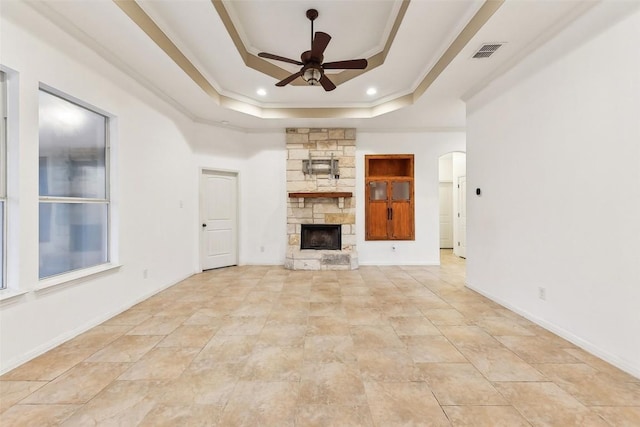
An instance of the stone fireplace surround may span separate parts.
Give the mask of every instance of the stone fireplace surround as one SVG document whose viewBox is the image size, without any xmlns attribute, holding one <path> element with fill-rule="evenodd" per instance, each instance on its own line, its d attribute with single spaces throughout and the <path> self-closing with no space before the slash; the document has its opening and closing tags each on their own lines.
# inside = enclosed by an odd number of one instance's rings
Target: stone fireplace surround
<svg viewBox="0 0 640 427">
<path fill-rule="evenodd" d="M 296 270 L 349 270 L 358 268 L 355 232 L 355 129 L 299 128 L 287 128 L 286 133 L 287 161 L 287 192 L 290 197 L 287 198 L 287 235 L 288 241 L 285 268 Z M 341 224 L 341 250 L 328 250 L 300 249 L 301 224 Z M 338 161 L 339 177 L 335 178 L 326 173 L 308 174 L 303 173 L 303 160 L 328 160 L 332 157 Z M 319 193 L 327 193 L 327 197 L 323 197 Z"/>
</svg>

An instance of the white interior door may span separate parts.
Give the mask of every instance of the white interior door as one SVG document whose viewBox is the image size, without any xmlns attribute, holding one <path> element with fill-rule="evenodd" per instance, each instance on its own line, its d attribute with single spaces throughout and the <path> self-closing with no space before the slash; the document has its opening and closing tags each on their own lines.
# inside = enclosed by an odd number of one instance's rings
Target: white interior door
<svg viewBox="0 0 640 427">
<path fill-rule="evenodd" d="M 439 186 L 440 226 L 440 249 L 449 249 L 453 248 L 453 183 L 449 182 L 440 182 Z"/>
<path fill-rule="evenodd" d="M 230 173 L 203 171 L 201 181 L 201 269 L 205 270 L 233 265 L 237 265 L 237 181 L 237 175 Z"/>
<path fill-rule="evenodd" d="M 466 176 L 460 176 L 458 179 L 458 213 L 457 217 L 458 225 L 458 240 L 457 244 L 454 248 L 454 253 L 460 257 L 466 258 L 466 196 L 467 192 L 466 187 Z"/>
</svg>

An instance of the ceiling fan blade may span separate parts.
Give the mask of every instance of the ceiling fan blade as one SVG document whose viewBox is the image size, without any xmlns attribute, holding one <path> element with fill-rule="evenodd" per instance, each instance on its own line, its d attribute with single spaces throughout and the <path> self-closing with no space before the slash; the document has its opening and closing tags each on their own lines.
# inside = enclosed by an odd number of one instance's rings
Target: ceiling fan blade
<svg viewBox="0 0 640 427">
<path fill-rule="evenodd" d="M 330 62 L 322 64 L 323 69 L 365 69 L 369 62 L 365 59 L 355 59 L 353 60 L 346 60 L 342 61 Z"/>
<path fill-rule="evenodd" d="M 331 91 L 337 88 L 336 87 L 335 85 L 327 76 L 323 74 L 319 81 L 322 86 L 325 90 L 326 91 Z"/>
<path fill-rule="evenodd" d="M 303 75 L 302 71 L 295 73 L 284 79 L 276 84 L 276 86 L 282 87 L 288 84 L 294 80 L 299 77 Z"/>
<path fill-rule="evenodd" d="M 268 53 L 262 52 L 261 52 L 257 54 L 259 57 L 264 58 L 276 60 L 293 64 L 303 66 L 301 65 L 305 65 L 302 62 L 295 60 L 276 55 Z"/>
<path fill-rule="evenodd" d="M 311 56 L 315 58 L 321 58 L 331 38 L 329 34 L 322 32 L 316 32 L 313 41 L 311 49 Z"/>
</svg>

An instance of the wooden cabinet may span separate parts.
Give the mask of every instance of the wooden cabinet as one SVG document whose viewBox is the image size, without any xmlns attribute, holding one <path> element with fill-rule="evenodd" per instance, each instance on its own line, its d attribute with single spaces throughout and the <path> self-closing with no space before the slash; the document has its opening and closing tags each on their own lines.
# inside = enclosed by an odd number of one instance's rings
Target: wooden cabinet
<svg viewBox="0 0 640 427">
<path fill-rule="evenodd" d="M 365 155 L 365 218 L 366 240 L 415 240 L 414 223 L 414 176 L 413 171 L 414 155 Z"/>
</svg>

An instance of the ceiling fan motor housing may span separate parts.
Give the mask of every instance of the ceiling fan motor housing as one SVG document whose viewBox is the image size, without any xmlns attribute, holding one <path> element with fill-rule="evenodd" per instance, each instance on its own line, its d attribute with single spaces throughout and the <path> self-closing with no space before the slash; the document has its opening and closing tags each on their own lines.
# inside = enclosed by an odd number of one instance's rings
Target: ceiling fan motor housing
<svg viewBox="0 0 640 427">
<path fill-rule="evenodd" d="M 322 54 L 317 54 L 314 56 L 312 56 L 312 52 L 310 50 L 302 53 L 301 58 L 301 62 L 303 62 L 303 64 L 312 63 L 316 63 L 319 65 L 323 63 L 324 57 Z"/>
</svg>

